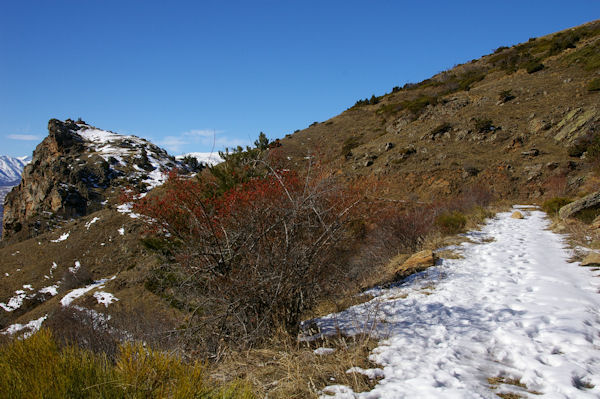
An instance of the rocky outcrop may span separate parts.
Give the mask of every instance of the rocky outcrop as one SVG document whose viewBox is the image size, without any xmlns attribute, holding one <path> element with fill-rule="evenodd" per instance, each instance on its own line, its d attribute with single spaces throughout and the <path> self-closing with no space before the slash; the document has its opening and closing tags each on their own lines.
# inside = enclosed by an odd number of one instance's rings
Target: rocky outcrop
<svg viewBox="0 0 600 399">
<path fill-rule="evenodd" d="M 76 122 L 69 120 L 63 122 L 52 118 L 48 124 L 48 135 L 35 149 L 32 160 L 25 168 L 20 184 L 9 193 L 5 200 L 2 239 L 15 241 L 31 237 L 51 229 L 62 221 L 80 217 L 99 210 L 117 199 L 123 188 L 130 187 L 143 192 L 161 183 L 165 178 L 164 172 L 178 163 L 164 151 L 145 140 L 132 136 L 125 136 L 97 129 L 80 121 Z"/>
<path fill-rule="evenodd" d="M 578 200 L 570 203 L 560 208 L 559 213 L 559 218 L 564 219 L 573 216 L 579 212 L 586 209 L 600 207 L 600 191 L 597 191 Z"/>
<path fill-rule="evenodd" d="M 435 265 L 436 257 L 435 253 L 430 250 L 424 250 L 414 254 L 404 261 L 396 270 L 395 275 L 396 279 L 405 277 L 410 275 L 424 270 L 430 267 Z"/>
<path fill-rule="evenodd" d="M 594 252 L 590 252 L 581 262 L 580 265 L 583 266 L 595 266 L 600 265 L 600 254 Z"/>
</svg>

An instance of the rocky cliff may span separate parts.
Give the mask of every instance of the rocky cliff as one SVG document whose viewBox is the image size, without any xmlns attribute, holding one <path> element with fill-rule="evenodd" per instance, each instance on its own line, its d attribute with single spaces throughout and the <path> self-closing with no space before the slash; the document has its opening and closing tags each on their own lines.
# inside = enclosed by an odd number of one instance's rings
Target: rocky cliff
<svg viewBox="0 0 600 399">
<path fill-rule="evenodd" d="M 21 183 L 9 193 L 5 200 L 2 241 L 15 241 L 34 236 L 48 230 L 67 220 L 83 216 L 99 210 L 116 202 L 123 188 L 128 187 L 144 192 L 163 182 L 165 178 L 165 172 L 179 163 L 162 149 L 143 139 L 133 136 L 126 136 L 98 129 L 80 121 L 67 120 L 63 122 L 52 118 L 48 124 L 48 135 L 35 149 L 31 162 L 25 167 Z"/>
</svg>

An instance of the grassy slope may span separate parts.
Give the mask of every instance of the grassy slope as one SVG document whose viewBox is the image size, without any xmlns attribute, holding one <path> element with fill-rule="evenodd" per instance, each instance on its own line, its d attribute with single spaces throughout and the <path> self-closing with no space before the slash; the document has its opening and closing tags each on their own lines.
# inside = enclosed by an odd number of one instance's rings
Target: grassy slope
<svg viewBox="0 0 600 399">
<path fill-rule="evenodd" d="M 576 135 L 598 127 L 600 115 L 597 109 L 598 93 L 586 90 L 598 72 L 598 65 L 593 63 L 598 45 L 600 22 L 585 27 L 593 32 L 577 41 L 576 48 L 568 48 L 549 56 L 549 50 L 556 35 L 510 49 L 455 67 L 413 87 L 381 96 L 378 104 L 355 106 L 337 116 L 281 139 L 283 151 L 297 163 L 309 152 L 316 152 L 321 158 L 333 163 L 347 176 L 372 174 L 397 183 L 394 188 L 397 197 L 406 198 L 415 194 L 423 200 L 459 193 L 466 184 L 484 183 L 504 197 L 534 199 L 549 194 L 548 182 L 553 176 L 566 175 L 574 182 L 568 189 L 573 192 L 586 189 L 576 178 L 587 174 L 587 166 L 577 158 L 568 158 L 567 149 Z M 538 72 L 528 74 L 525 61 L 515 73 L 501 64 L 515 52 L 541 58 L 545 68 Z M 476 130 L 476 119 L 489 119 L 497 130 L 481 133 Z M 418 98 L 435 98 L 437 104 L 418 109 Z M 577 127 L 577 122 L 585 122 L 572 134 L 560 140 L 554 138 L 564 129 L 568 131 Z M 431 134 L 443 124 L 449 124 L 448 131 L 435 137 Z M 533 147 L 539 151 L 539 156 L 522 155 Z M 344 145 L 357 144 L 348 157 Z M 507 101 L 500 101 L 507 90 L 514 98 Z M 415 154 L 402 157 L 407 148 L 415 148 Z M 386 143 L 392 143 L 393 149 L 385 150 Z M 470 90 L 461 90 L 465 84 L 470 84 Z"/>
</svg>

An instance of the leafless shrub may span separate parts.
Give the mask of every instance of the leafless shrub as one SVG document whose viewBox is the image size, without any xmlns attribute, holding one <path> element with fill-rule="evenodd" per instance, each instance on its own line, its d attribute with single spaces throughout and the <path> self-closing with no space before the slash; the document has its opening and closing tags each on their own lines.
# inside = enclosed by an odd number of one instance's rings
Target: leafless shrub
<svg viewBox="0 0 600 399">
<path fill-rule="evenodd" d="M 108 321 L 108 317 L 88 309 L 78 308 L 70 306 L 60 307 L 50 315 L 44 324 L 45 327 L 51 330 L 53 335 L 57 340 L 61 346 L 74 345 L 94 351 L 96 353 L 104 353 L 111 359 L 115 359 L 118 352 L 118 346 L 120 338 L 118 331 L 110 327 Z"/>
<path fill-rule="evenodd" d="M 262 177 L 256 177 L 217 196 L 207 196 L 206 183 L 172 176 L 163 197 L 146 199 L 138 206 L 138 212 L 148 215 L 157 231 L 170 233 L 169 243 L 177 243 L 165 251 L 165 265 L 156 270 L 147 287 L 179 308 L 190 313 L 190 321 L 184 331 L 189 341 L 217 356 L 224 344 L 250 346 L 268 337 L 274 330 L 283 329 L 291 333 L 297 332 L 302 312 L 314 305 L 316 299 L 331 288 L 344 273 L 345 260 L 352 238 L 345 232 L 353 210 L 360 201 L 360 196 L 339 184 L 332 176 L 322 171 L 312 169 L 304 175 L 267 166 L 268 173 Z"/>
<path fill-rule="evenodd" d="M 66 270 L 62 278 L 62 283 L 61 288 L 68 291 L 69 290 L 87 285 L 93 282 L 93 276 L 85 266 L 81 265 L 80 266 L 72 267 Z"/>
</svg>

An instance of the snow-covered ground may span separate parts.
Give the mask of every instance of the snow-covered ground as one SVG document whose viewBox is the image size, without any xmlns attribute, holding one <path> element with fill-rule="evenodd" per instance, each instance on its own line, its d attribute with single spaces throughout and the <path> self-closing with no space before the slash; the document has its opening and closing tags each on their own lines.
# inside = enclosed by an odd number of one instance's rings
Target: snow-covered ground
<svg viewBox="0 0 600 399">
<path fill-rule="evenodd" d="M 195 158 L 200 162 L 210 165 L 216 165 L 224 160 L 219 156 L 218 152 L 193 152 L 177 156 L 176 157 L 177 160 L 181 160 L 188 156 Z"/>
<path fill-rule="evenodd" d="M 568 262 L 570 254 L 562 237 L 547 230 L 549 223 L 542 212 L 522 210 L 525 219 L 512 219 L 509 213 L 500 213 L 480 231 L 466 234 L 473 241 L 456 247 L 464 259 L 442 259 L 441 264 L 415 276 L 395 287 L 374 291 L 376 298 L 369 302 L 317 320 L 323 334 L 334 334 L 337 327 L 348 333 L 370 332 L 382 339 L 369 357 L 382 369 L 354 370 L 372 376 L 383 377 L 371 392 L 355 393 L 348 387 L 336 385 L 323 389 L 323 398 L 497 398 L 500 393 L 513 393 L 529 398 L 600 398 L 600 272 Z"/>
</svg>

